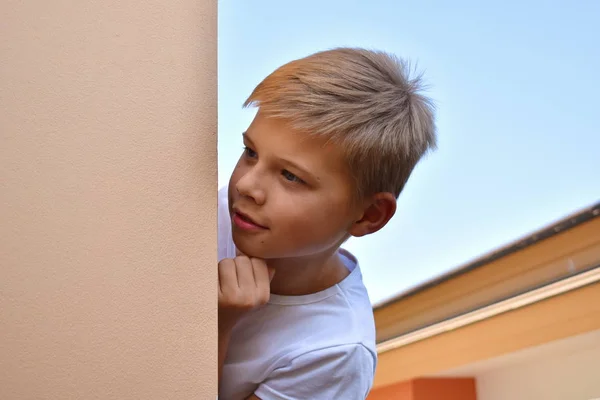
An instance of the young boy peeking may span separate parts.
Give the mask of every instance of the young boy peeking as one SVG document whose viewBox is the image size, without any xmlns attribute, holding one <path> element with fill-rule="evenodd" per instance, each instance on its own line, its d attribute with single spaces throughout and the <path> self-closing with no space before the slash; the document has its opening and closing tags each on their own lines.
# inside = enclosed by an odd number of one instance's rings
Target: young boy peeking
<svg viewBox="0 0 600 400">
<path fill-rule="evenodd" d="M 351 48 L 337 48 L 293 61 L 276 70 L 257 86 L 243 106 L 257 106 L 257 114 L 243 136 L 244 150 L 232 174 L 228 187 L 219 191 L 219 400 L 257 399 L 342 400 L 365 399 L 371 387 L 377 362 L 373 312 L 356 257 L 339 247 L 349 238 L 372 234 L 383 228 L 396 212 L 396 200 L 414 168 L 424 154 L 435 147 L 436 137 L 432 102 L 420 93 L 420 78 L 410 76 L 405 63 L 385 53 Z"/>
</svg>

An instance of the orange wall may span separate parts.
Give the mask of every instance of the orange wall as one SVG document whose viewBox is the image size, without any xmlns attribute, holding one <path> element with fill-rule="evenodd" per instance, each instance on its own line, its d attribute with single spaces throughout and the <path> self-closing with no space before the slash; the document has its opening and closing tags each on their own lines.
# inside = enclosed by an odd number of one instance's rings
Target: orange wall
<svg viewBox="0 0 600 400">
<path fill-rule="evenodd" d="M 367 400 L 477 400 L 475 380 L 472 378 L 420 378 L 412 380 L 401 382 L 391 385 L 373 389 Z"/>
<path fill-rule="evenodd" d="M 211 399 L 216 397 L 216 237 L 216 1 L 50 1 L 0 1 L 0 252 L 0 399 Z"/>
<path fill-rule="evenodd" d="M 368 400 L 414 400 L 413 381 L 406 381 L 386 386 L 375 388 L 371 391 L 367 399 Z"/>
</svg>

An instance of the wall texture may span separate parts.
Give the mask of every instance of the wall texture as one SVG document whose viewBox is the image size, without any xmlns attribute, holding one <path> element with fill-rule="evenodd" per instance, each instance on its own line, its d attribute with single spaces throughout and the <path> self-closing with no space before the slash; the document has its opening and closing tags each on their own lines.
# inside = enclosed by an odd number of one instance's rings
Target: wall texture
<svg viewBox="0 0 600 400">
<path fill-rule="evenodd" d="M 498 365 L 492 365 L 476 375 L 478 400 L 580 400 L 600 399 L 600 330 L 549 344 L 536 349 L 528 350 L 517 356 L 510 357 Z"/>
<path fill-rule="evenodd" d="M 216 110 L 216 0 L 128 1 L 11 1 L 0 3 L 0 250 L 0 399 L 214 399 L 216 394 Z"/>
</svg>

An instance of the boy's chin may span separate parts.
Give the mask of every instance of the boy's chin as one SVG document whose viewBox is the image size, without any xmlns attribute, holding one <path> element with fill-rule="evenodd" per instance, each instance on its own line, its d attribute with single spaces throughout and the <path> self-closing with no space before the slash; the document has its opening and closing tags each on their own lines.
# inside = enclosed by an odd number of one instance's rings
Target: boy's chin
<svg viewBox="0 0 600 400">
<path fill-rule="evenodd" d="M 249 257 L 259 258 L 263 259 L 270 258 L 269 255 L 268 249 L 263 248 L 265 247 L 255 245 L 242 240 L 235 240 L 234 238 L 234 242 L 237 252 Z"/>
<path fill-rule="evenodd" d="M 234 242 L 238 255 L 241 254 L 249 257 L 262 259 L 264 260 L 281 259 L 295 257 L 291 255 L 281 251 L 281 249 L 277 249 L 275 250 L 261 243 L 249 243 L 243 240 L 234 240 Z"/>
</svg>

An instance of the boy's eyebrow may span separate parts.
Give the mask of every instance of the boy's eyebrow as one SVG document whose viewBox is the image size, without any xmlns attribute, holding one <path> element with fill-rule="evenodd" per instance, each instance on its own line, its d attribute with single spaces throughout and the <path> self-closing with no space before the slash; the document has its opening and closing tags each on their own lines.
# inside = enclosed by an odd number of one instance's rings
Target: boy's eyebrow
<svg viewBox="0 0 600 400">
<path fill-rule="evenodd" d="M 252 145 L 254 145 L 253 141 L 251 139 L 247 133 L 247 131 L 244 131 L 242 134 L 243 138 L 247 140 Z"/>
<path fill-rule="evenodd" d="M 292 161 L 277 157 L 281 163 L 291 167 L 308 177 L 308 179 L 311 179 L 316 182 L 320 182 L 321 179 L 312 173 L 307 170 L 307 169 Z M 249 136 L 246 131 L 242 133 L 243 138 L 248 141 L 251 146 L 255 147 L 255 146 L 252 140 Z"/>
</svg>

